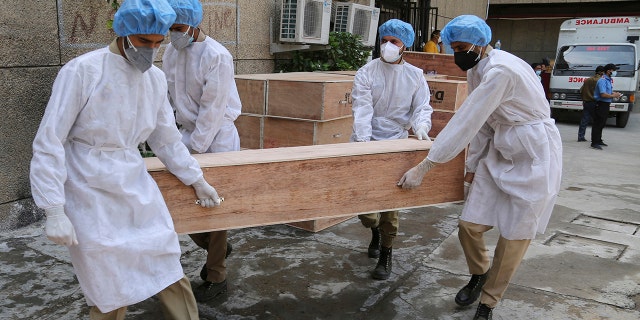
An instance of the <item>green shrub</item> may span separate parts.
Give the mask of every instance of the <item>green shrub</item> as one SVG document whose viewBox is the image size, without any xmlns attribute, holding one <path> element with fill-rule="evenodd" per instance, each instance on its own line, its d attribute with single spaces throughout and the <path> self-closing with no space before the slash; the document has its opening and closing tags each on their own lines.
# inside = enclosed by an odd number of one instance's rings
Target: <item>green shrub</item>
<svg viewBox="0 0 640 320">
<path fill-rule="evenodd" d="M 372 48 L 362 45 L 360 36 L 345 32 L 331 32 L 329 36 L 329 42 L 326 50 L 297 50 L 292 53 L 292 58 L 290 61 L 278 62 L 276 65 L 276 72 L 327 71 L 334 71 L 357 70 L 365 64 Z"/>
</svg>

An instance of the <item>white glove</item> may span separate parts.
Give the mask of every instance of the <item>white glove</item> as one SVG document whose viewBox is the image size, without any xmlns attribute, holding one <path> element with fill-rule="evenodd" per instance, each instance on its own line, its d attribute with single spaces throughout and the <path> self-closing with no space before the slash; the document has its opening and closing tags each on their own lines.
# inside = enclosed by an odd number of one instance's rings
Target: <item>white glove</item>
<svg viewBox="0 0 640 320">
<path fill-rule="evenodd" d="M 399 186 L 405 189 L 411 189 L 419 186 L 420 185 L 425 174 L 433 168 L 437 164 L 426 158 L 422 162 L 417 165 L 406 172 L 397 184 Z"/>
<path fill-rule="evenodd" d="M 471 182 L 464 181 L 464 200 L 466 200 L 468 196 L 469 191 L 471 184 Z"/>
<path fill-rule="evenodd" d="M 418 140 L 422 140 L 431 141 L 431 140 L 428 135 L 427 128 L 426 126 L 421 126 L 416 130 L 415 134 Z"/>
<path fill-rule="evenodd" d="M 45 209 L 46 218 L 45 231 L 47 238 L 57 244 L 62 245 L 69 246 L 78 244 L 76 233 L 74 228 L 64 211 L 63 205 L 51 208 Z"/>
<path fill-rule="evenodd" d="M 220 205 L 221 201 L 215 189 L 205 181 L 203 177 L 202 177 L 191 185 L 194 189 L 197 197 L 201 206 L 209 208 L 218 205 Z"/>
</svg>

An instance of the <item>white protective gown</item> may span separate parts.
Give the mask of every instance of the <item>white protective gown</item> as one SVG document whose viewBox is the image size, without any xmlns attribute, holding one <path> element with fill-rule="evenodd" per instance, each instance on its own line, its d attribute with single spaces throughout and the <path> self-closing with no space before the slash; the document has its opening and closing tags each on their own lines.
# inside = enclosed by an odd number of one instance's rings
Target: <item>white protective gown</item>
<svg viewBox="0 0 640 320">
<path fill-rule="evenodd" d="M 177 50 L 169 43 L 163 57 L 163 70 L 166 75 L 172 105 L 176 112 L 177 123 L 181 125 L 182 141 L 192 150 L 198 153 L 205 153 L 231 151 L 240 150 L 239 136 L 234 122 L 241 113 L 241 104 L 234 77 L 233 58 L 226 48 L 210 37 L 206 37 L 203 42 L 195 42 L 181 50 Z"/>
<path fill-rule="evenodd" d="M 474 223 L 498 227 L 503 237 L 510 240 L 533 239 L 537 233 L 544 233 L 560 188 L 562 169 L 562 145 L 561 138 L 554 121 L 550 116 L 550 110 L 540 81 L 527 63 L 507 52 L 499 50 L 492 50 L 476 66 L 467 71 L 469 95 L 444 129 L 440 132 L 429 153 L 428 159 L 437 163 L 447 162 L 457 155 L 470 143 L 466 166 L 468 172 L 476 172 L 460 219 Z"/>
<path fill-rule="evenodd" d="M 121 56 L 103 48 L 83 55 L 72 60 L 61 69 L 54 83 L 51 96 L 34 142 L 30 176 L 34 201 L 42 208 L 64 205 L 65 210 L 77 233 L 78 245 L 70 246 L 71 261 L 88 304 L 106 312 L 145 300 L 185 276 L 180 261 L 181 249 L 169 212 L 156 183 L 148 173 L 137 146 L 145 140 L 167 168 L 185 184 L 190 185 L 203 176 L 199 165 L 182 143 L 166 93 L 167 87 L 163 72 L 154 66 L 143 74 Z"/>
<path fill-rule="evenodd" d="M 427 133 L 431 128 L 431 115 L 434 111 L 430 105 L 430 92 L 422 70 L 408 63 L 394 64 L 385 63 L 378 58 L 371 61 L 357 71 L 351 95 L 353 102 L 352 106 L 354 121 L 351 141 L 369 141 L 408 138 L 408 128 L 413 128 L 414 132 L 421 126 L 427 126 Z"/>
</svg>

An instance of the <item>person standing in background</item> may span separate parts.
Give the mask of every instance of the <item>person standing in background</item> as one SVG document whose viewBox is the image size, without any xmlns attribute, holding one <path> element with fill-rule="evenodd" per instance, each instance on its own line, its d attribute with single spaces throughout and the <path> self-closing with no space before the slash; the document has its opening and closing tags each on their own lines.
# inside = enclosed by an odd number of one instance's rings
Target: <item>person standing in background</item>
<svg viewBox="0 0 640 320">
<path fill-rule="evenodd" d="M 445 53 L 445 50 L 444 45 L 440 39 L 440 30 L 434 30 L 431 34 L 430 40 L 427 42 L 423 48 L 423 52 L 430 53 Z"/>
<path fill-rule="evenodd" d="M 203 19 L 202 4 L 197 0 L 168 0 L 177 15 L 176 20 L 169 30 L 171 42 L 167 47 L 163 59 L 163 70 L 166 75 L 171 103 L 176 112 L 176 119 L 182 134 L 182 141 L 192 153 L 214 153 L 240 150 L 239 135 L 234 123 L 241 112 L 241 104 L 234 77 L 233 57 L 225 47 L 207 35 L 198 27 Z M 189 235 L 196 244 L 207 251 L 207 259 L 199 275 L 204 282 L 193 290 L 198 302 L 210 301 L 227 291 L 226 258 L 233 248 L 227 242 L 227 230 Z"/>
<path fill-rule="evenodd" d="M 618 98 L 623 94 L 613 91 L 613 82 L 612 77 L 615 76 L 617 68 L 615 64 L 610 63 L 604 66 L 604 73 L 601 78 L 597 81 L 593 96 L 597 102 L 595 109 L 592 129 L 591 148 L 599 150 L 602 150 L 602 146 L 608 146 L 602 139 L 602 132 L 606 124 L 611 103 L 613 98 Z"/>
<path fill-rule="evenodd" d="M 594 119 L 594 115 L 595 109 L 597 103 L 594 97 L 595 88 L 598 81 L 601 77 L 604 70 L 604 66 L 597 66 L 594 76 L 589 78 L 584 81 L 580 89 L 583 105 L 582 115 L 578 131 L 578 142 L 582 142 L 587 141 L 585 137 L 586 128 L 590 122 Z"/>
</svg>

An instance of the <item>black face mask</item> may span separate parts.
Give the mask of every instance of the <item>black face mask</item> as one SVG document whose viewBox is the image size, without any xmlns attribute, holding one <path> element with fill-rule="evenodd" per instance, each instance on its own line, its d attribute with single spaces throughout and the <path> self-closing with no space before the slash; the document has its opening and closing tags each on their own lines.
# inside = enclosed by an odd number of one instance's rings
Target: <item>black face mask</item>
<svg viewBox="0 0 640 320">
<path fill-rule="evenodd" d="M 470 50 L 466 52 L 462 51 L 463 52 L 454 52 L 454 61 L 456 65 L 460 67 L 464 72 L 474 67 L 479 61 L 479 54 Z"/>
</svg>

